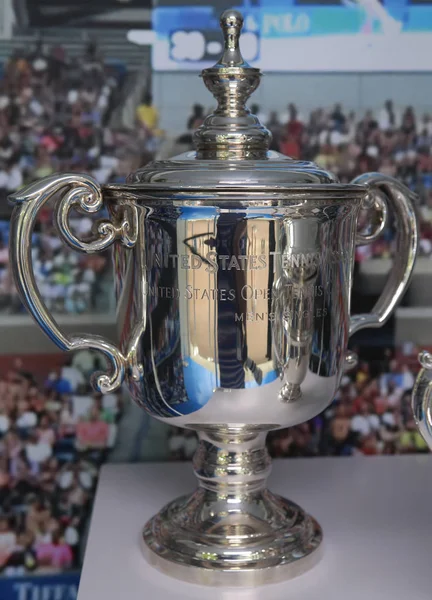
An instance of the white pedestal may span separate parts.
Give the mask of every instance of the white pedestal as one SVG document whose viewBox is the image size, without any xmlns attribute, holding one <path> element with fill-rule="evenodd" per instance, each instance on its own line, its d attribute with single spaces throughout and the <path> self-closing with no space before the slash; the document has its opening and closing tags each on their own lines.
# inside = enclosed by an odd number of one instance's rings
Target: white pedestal
<svg viewBox="0 0 432 600">
<path fill-rule="evenodd" d="M 102 472 L 96 499 L 79 591 L 78 600 L 261 600 L 383 600 L 431 600 L 432 594 L 432 456 L 423 456 L 302 459 L 274 461 L 270 489 L 295 501 L 317 518 L 324 530 L 324 557 L 316 568 L 288 582 L 257 588 L 236 589 L 203 587 L 181 582 L 161 574 L 145 562 L 140 547 L 141 530 L 146 521 L 166 503 L 175 497 L 193 490 L 196 484 L 191 465 L 180 463 L 160 463 L 132 465 L 106 465 Z"/>
</svg>

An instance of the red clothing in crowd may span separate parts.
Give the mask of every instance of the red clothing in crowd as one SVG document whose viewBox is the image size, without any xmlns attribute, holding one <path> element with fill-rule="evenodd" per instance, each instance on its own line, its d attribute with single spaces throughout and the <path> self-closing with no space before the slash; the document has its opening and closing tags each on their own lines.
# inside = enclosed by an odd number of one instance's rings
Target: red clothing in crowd
<svg viewBox="0 0 432 600">
<path fill-rule="evenodd" d="M 286 156 L 297 159 L 300 158 L 300 146 L 298 142 L 294 139 L 288 140 L 282 140 L 280 144 L 280 151 Z"/>
<path fill-rule="evenodd" d="M 78 423 L 76 431 L 78 444 L 80 448 L 105 448 L 108 442 L 109 428 L 108 424 L 104 421 L 100 420 L 101 421 L 93 421 L 87 422 L 85 421 Z"/>
<path fill-rule="evenodd" d="M 73 559 L 73 555 L 69 546 L 64 543 L 57 544 L 51 543 L 40 543 L 36 545 L 36 550 L 38 561 L 43 564 L 48 564 L 54 568 L 61 569 L 69 568 L 71 566 Z"/>
<path fill-rule="evenodd" d="M 292 136 L 298 140 L 300 139 L 303 132 L 304 127 L 302 123 L 300 121 L 296 120 L 292 120 L 290 121 L 289 121 L 286 127 L 287 133 L 291 136 Z"/>
</svg>

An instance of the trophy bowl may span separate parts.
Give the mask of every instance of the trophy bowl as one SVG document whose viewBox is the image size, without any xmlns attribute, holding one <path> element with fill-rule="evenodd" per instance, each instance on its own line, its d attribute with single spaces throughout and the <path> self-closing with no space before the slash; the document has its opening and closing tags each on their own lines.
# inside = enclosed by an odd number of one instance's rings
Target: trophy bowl
<svg viewBox="0 0 432 600">
<path fill-rule="evenodd" d="M 268 431 L 301 423 L 323 411 L 333 399 L 343 373 L 353 362 L 347 347 L 349 336 L 365 327 L 381 327 L 389 317 L 408 285 L 417 250 L 417 227 L 410 191 L 392 178 L 377 173 L 360 176 L 350 184 L 340 184 L 335 176 L 311 162 L 294 160 L 269 150 L 270 134 L 244 105 L 259 83 L 260 72 L 245 62 L 238 47 L 243 16 L 230 9 L 220 17 L 226 47 L 217 65 L 202 72 L 204 83 L 216 98 L 217 107 L 195 134 L 196 151 L 148 165 L 130 176 L 126 184 L 101 186 L 87 175 L 67 174 L 49 177 L 10 197 L 14 204 L 10 249 L 17 288 L 24 304 L 47 335 L 63 350 L 92 349 L 103 352 L 110 367 L 92 381 L 97 389 L 106 393 L 125 383 L 134 401 L 151 415 L 164 422 L 196 431 L 200 442 L 192 463 L 199 485 L 193 494 L 172 501 L 145 525 L 142 542 L 148 560 L 158 568 L 178 578 L 209 585 L 255 585 L 290 578 L 310 569 L 321 556 L 322 531 L 317 521 L 296 504 L 269 491 L 266 486 L 271 464 L 265 442 Z M 47 202 L 55 203 L 54 219 L 60 236 L 70 248 L 92 254 L 113 246 L 113 256 L 119 341 L 117 345 L 100 337 L 85 335 L 66 336 L 48 312 L 37 289 L 31 259 L 31 233 L 39 209 Z M 380 235 L 391 207 L 397 225 L 396 258 L 382 294 L 371 314 L 349 315 L 356 244 L 370 243 Z M 91 240 L 81 241 L 70 228 L 69 216 L 72 209 L 94 214 L 105 208 L 110 216 L 98 222 Z M 366 208 L 375 210 L 372 227 L 358 231 L 359 213 Z"/>
</svg>

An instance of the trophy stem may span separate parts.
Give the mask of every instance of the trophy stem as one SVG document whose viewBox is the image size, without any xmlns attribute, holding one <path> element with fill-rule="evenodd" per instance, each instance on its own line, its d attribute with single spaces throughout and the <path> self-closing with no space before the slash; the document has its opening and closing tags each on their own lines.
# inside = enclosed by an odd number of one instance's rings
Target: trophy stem
<svg viewBox="0 0 432 600">
<path fill-rule="evenodd" d="M 271 470 L 271 459 L 265 443 L 267 432 L 259 428 L 226 428 L 212 430 L 207 428 L 198 431 L 199 445 L 193 459 L 193 467 L 201 488 L 210 492 L 220 494 L 228 494 L 240 499 L 242 495 L 256 493 L 265 489 L 267 479 Z"/>
<path fill-rule="evenodd" d="M 288 579 L 297 576 L 315 565 L 321 555 L 322 532 L 317 522 L 294 503 L 271 493 L 265 485 L 271 469 L 271 460 L 265 444 L 266 432 L 262 427 L 226 427 L 211 428 L 203 426 L 198 432 L 200 441 L 192 464 L 198 480 L 198 488 L 192 495 L 174 500 L 147 523 L 143 534 L 147 559 L 160 570 L 175 577 L 200 584 L 237 586 L 256 585 Z"/>
</svg>

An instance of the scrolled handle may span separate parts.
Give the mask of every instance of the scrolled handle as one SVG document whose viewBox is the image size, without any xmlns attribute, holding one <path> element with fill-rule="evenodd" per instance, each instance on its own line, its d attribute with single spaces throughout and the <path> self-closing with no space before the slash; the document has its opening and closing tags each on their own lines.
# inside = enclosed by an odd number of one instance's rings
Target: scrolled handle
<svg viewBox="0 0 432 600">
<path fill-rule="evenodd" d="M 110 367 L 108 373 L 96 373 L 93 377 L 92 384 L 99 391 L 107 393 L 117 389 L 122 383 L 126 375 L 127 360 L 120 350 L 101 336 L 80 334 L 66 336 L 61 330 L 46 306 L 37 288 L 32 262 L 32 249 L 31 238 L 34 225 L 39 211 L 48 201 L 55 200 L 55 224 L 65 243 L 74 249 L 90 253 L 98 252 L 109 247 L 116 239 L 130 248 L 136 240 L 137 225 L 133 213 L 120 210 L 114 223 L 108 220 L 98 222 L 95 240 L 88 242 L 80 241 L 69 227 L 68 218 L 72 207 L 88 213 L 95 213 L 103 208 L 103 199 L 101 187 L 92 177 L 75 174 L 64 174 L 45 178 L 10 196 L 10 201 L 15 204 L 11 220 L 10 249 L 12 270 L 17 290 L 21 300 L 43 331 L 60 349 L 70 351 L 84 349 L 98 350 L 104 354 Z"/>
<path fill-rule="evenodd" d="M 419 354 L 419 360 L 422 368 L 417 377 L 412 394 L 412 408 L 415 421 L 421 434 L 432 451 L 432 355 L 428 352 L 424 351 Z"/>
<path fill-rule="evenodd" d="M 371 313 L 360 314 L 351 316 L 349 334 L 352 335 L 359 330 L 369 327 L 376 328 L 384 325 L 404 294 L 410 281 L 418 248 L 418 225 L 412 200 L 415 196 L 409 189 L 394 178 L 377 173 L 370 173 L 357 177 L 352 183 L 362 185 L 367 188 L 370 199 L 374 202 L 376 207 L 383 207 L 383 195 L 387 198 L 396 216 L 396 251 L 393 266 L 381 295 Z M 377 230 L 369 236 L 357 234 L 357 243 L 369 243 L 375 239 L 384 227 L 386 215 L 385 208 L 383 212 Z"/>
</svg>

